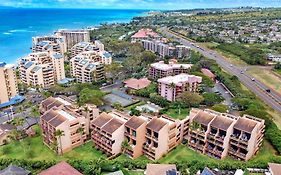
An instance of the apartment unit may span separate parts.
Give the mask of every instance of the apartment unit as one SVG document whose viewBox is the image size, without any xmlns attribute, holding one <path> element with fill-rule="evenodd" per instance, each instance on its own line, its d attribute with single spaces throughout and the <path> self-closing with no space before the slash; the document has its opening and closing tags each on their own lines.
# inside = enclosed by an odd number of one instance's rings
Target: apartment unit
<svg viewBox="0 0 281 175">
<path fill-rule="evenodd" d="M 100 115 L 91 122 L 92 136 L 92 140 L 96 148 L 103 151 L 106 155 L 111 156 L 112 156 L 116 155 L 122 151 L 122 142 L 124 141 L 125 137 L 124 135 L 125 129 L 124 123 L 127 121 L 119 115 L 115 115 L 114 113 L 108 113 L 110 114 L 105 113 L 101 113 Z"/>
<path fill-rule="evenodd" d="M 68 51 L 67 50 L 65 38 L 64 36 L 60 36 L 53 35 L 49 36 L 42 36 L 32 37 L 32 51 L 35 52 L 57 52 L 61 54 L 63 54 Z"/>
<path fill-rule="evenodd" d="M 14 65 L 7 64 L 3 62 L 0 62 L 0 87 L 1 91 L 0 96 L 0 104 L 8 102 L 14 97 L 18 94 L 18 88 L 16 80 L 17 80 L 14 68 Z"/>
<path fill-rule="evenodd" d="M 76 44 L 80 42 L 90 42 L 90 33 L 91 29 L 75 29 L 71 30 L 65 29 L 61 29 L 57 31 L 56 30 L 55 35 L 58 36 L 62 37 L 61 36 L 65 38 L 67 50 L 69 50 Z"/>
<path fill-rule="evenodd" d="M 157 40 L 161 39 L 161 36 L 157 35 L 159 34 L 155 32 L 151 29 L 147 29 L 149 28 L 145 29 L 141 29 L 133 35 L 131 37 L 131 41 L 132 43 L 139 42 L 143 40 L 151 39 L 155 39 Z"/>
<path fill-rule="evenodd" d="M 49 110 L 43 114 L 40 118 L 40 124 L 42 131 L 43 140 L 44 144 L 53 149 L 60 154 L 62 154 L 73 149 L 74 148 L 83 144 L 86 140 L 89 133 L 89 123 L 85 117 L 73 112 L 66 107 L 68 106 L 63 106 L 59 107 L 54 107 Z M 64 134 L 60 135 L 55 135 L 59 130 Z"/>
<path fill-rule="evenodd" d="M 59 96 L 57 97 L 50 97 L 41 102 L 40 107 L 39 109 L 41 114 L 43 114 L 48 111 L 55 107 L 59 108 L 60 107 L 65 107 L 69 110 L 70 110 L 74 113 L 76 113 L 87 118 L 89 124 L 94 118 L 96 118 L 99 114 L 99 109 L 94 105 L 89 104 L 85 104 L 85 105 L 80 107 L 76 105 L 75 106 L 75 101 L 65 96 Z"/>
<path fill-rule="evenodd" d="M 175 49 L 176 47 L 176 57 L 179 58 L 183 58 L 189 55 L 190 55 L 190 49 L 191 51 L 190 47 L 183 45 L 176 45 Z"/>
<path fill-rule="evenodd" d="M 210 156 L 215 158 L 222 159 L 229 155 L 237 159 L 246 161 L 256 154 L 261 144 L 263 136 L 264 128 L 264 120 L 258 119 L 251 116 L 245 115 L 243 117 L 235 116 L 228 114 L 221 113 L 209 110 L 192 109 L 189 116 L 190 120 L 189 130 L 188 137 L 188 143 L 189 147 L 199 152 Z"/>
<path fill-rule="evenodd" d="M 125 151 L 125 153 L 134 159 L 142 155 L 143 153 L 143 145 L 145 142 L 146 141 L 145 136 L 146 129 L 147 119 L 143 117 L 137 117 L 135 116 L 131 118 L 125 123 L 125 140 L 126 138 L 130 146 Z"/>
<path fill-rule="evenodd" d="M 182 93 L 187 91 L 192 92 L 197 92 L 199 84 L 202 82 L 202 77 L 197 76 L 193 75 L 185 74 L 180 74 L 178 75 L 165 77 L 157 80 L 158 84 L 158 92 L 161 96 L 170 101 L 175 101 L 178 96 Z"/>
<path fill-rule="evenodd" d="M 238 119 L 235 124 L 233 128 L 233 132 L 230 138 L 230 143 L 229 154 L 230 156 L 240 160 L 244 160 L 246 161 L 250 159 L 251 157 L 257 153 L 262 143 L 264 132 L 265 125 L 264 124 L 264 120 L 259 119 L 248 115 L 244 115 L 244 116 Z"/>
<path fill-rule="evenodd" d="M 190 68 L 191 68 L 192 64 L 179 64 L 175 61 L 177 60 L 172 60 L 167 64 L 165 64 L 164 61 L 160 61 L 155 63 L 152 63 L 150 66 L 149 73 L 149 77 L 153 79 L 157 79 L 169 76 L 177 75 L 183 73 L 187 73 Z"/>
<path fill-rule="evenodd" d="M 88 57 L 86 57 L 76 56 L 70 60 L 71 74 L 74 78 L 75 77 L 77 82 L 82 83 L 91 82 L 95 81 L 95 82 L 99 81 L 104 80 L 105 76 L 105 74 L 104 65 L 99 62 L 94 61 L 90 59 L 84 59 Z"/>
<path fill-rule="evenodd" d="M 37 53 L 32 53 L 30 54 L 26 57 L 19 59 L 18 64 L 19 66 L 20 78 L 23 83 L 33 86 L 48 87 L 65 78 L 64 64 L 64 60 L 63 55 L 55 52 L 35 52 Z"/>
<path fill-rule="evenodd" d="M 156 160 L 160 158 L 165 154 L 166 154 L 178 145 L 184 138 L 188 128 L 189 123 L 189 119 L 187 118 L 183 120 L 175 120 L 167 116 L 163 115 L 162 116 L 158 118 L 156 117 L 152 118 L 147 124 L 146 129 L 146 141 L 143 147 L 143 152 L 149 159 Z"/>
<path fill-rule="evenodd" d="M 112 63 L 112 58 L 111 54 L 105 51 L 101 51 L 97 50 L 99 51 L 84 51 L 78 54 L 77 56 L 83 57 L 85 59 L 89 59 L 96 62 L 99 62 L 106 65 Z"/>
</svg>

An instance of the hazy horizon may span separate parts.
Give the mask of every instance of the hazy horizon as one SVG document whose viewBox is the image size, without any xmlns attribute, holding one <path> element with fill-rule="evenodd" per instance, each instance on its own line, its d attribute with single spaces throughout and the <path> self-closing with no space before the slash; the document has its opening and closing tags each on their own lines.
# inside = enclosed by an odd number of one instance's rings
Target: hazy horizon
<svg viewBox="0 0 281 175">
<path fill-rule="evenodd" d="M 0 6 L 6 7 L 22 8 L 44 8 L 81 9 L 133 9 L 156 10 L 172 10 L 191 9 L 214 8 L 232 8 L 249 6 L 254 7 L 281 7 L 281 1 L 277 0 L 250 0 L 246 1 L 240 0 L 235 1 L 225 0 L 215 0 L 217 1 L 209 0 L 195 0 L 191 1 L 181 0 L 105 0 L 101 1 L 95 0 L 20 0 L 22 1 L 14 0 L 0 0 Z"/>
</svg>

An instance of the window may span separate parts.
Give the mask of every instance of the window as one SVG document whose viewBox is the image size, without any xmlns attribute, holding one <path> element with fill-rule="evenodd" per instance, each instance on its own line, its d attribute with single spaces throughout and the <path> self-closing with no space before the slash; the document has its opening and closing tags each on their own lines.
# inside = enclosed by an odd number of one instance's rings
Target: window
<svg viewBox="0 0 281 175">
<path fill-rule="evenodd" d="M 136 145 L 136 140 L 132 140 L 132 144 L 135 145 Z"/>
<path fill-rule="evenodd" d="M 158 143 L 157 142 L 153 142 L 153 145 L 156 149 L 158 147 Z"/>
<path fill-rule="evenodd" d="M 132 134 L 135 138 L 136 136 L 136 131 L 133 131 Z"/>
</svg>

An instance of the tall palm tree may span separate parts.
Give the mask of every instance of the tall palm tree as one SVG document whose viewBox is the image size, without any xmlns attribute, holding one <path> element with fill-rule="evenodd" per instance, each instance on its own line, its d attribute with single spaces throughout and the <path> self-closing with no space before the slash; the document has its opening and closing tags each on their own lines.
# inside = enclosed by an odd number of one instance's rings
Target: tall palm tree
<svg viewBox="0 0 281 175">
<path fill-rule="evenodd" d="M 61 137 L 64 136 L 64 131 L 58 129 L 58 130 L 55 131 L 55 137 L 59 139 L 60 145 L 61 156 L 63 154 L 62 147 Z"/>
<path fill-rule="evenodd" d="M 172 91 L 173 95 L 174 100 L 175 98 L 176 93 L 174 92 L 176 87 L 176 84 L 172 82 L 169 86 L 169 87 Z"/>
<path fill-rule="evenodd" d="M 83 144 L 84 144 L 84 141 L 82 137 L 84 133 L 84 128 L 80 127 L 79 127 L 76 132 L 77 133 L 81 134 L 80 135 L 80 139 Z"/>
<path fill-rule="evenodd" d="M 131 147 L 127 139 L 125 139 L 122 143 L 121 145 L 122 153 L 126 152 L 124 151 L 128 149 L 129 149 L 130 151 Z"/>
</svg>

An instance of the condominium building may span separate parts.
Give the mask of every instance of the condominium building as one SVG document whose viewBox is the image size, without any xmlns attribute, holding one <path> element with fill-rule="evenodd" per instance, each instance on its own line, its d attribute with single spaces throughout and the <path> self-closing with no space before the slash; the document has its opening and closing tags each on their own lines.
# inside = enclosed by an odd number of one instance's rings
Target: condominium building
<svg viewBox="0 0 281 175">
<path fill-rule="evenodd" d="M 42 131 L 43 141 L 47 146 L 51 148 L 55 148 L 55 151 L 59 153 L 59 154 L 64 153 L 84 143 L 89 135 L 89 125 L 91 121 L 99 115 L 99 110 L 95 107 L 97 106 L 87 105 L 83 107 L 79 107 L 73 104 L 75 102 L 70 99 L 64 96 L 55 97 L 50 97 L 42 102 L 40 106 L 40 112 L 44 114 L 40 118 L 40 124 Z M 56 135 L 57 131 L 62 131 L 63 134 L 60 136 Z"/>
<path fill-rule="evenodd" d="M 112 113 L 106 114 L 108 113 L 102 113 L 95 119 L 91 122 L 92 136 L 92 140 L 96 148 L 103 151 L 103 152 L 109 156 L 113 156 L 116 155 L 122 151 L 122 141 L 123 143 L 125 137 L 124 134 L 125 128 L 124 124 L 126 121 L 122 116 Z"/>
<path fill-rule="evenodd" d="M 75 77 L 77 82 L 82 83 L 91 82 L 95 81 L 95 82 L 99 81 L 104 80 L 105 76 L 105 74 L 104 65 L 99 62 L 94 61 L 90 59 L 84 59 L 84 57 L 78 56 L 76 56 L 70 60 L 71 74 L 74 78 Z"/>
<path fill-rule="evenodd" d="M 88 42 L 80 42 L 76 44 L 71 48 L 70 53 L 71 51 L 71 57 L 74 57 L 83 52 L 88 51 L 94 51 L 98 52 L 99 50 L 98 46 L 97 48 L 95 44 Z"/>
<path fill-rule="evenodd" d="M 3 63 L 5 62 L 0 62 L 0 87 L 1 91 L 0 96 L 0 104 L 8 102 L 14 97 L 18 94 L 18 90 L 16 74 L 15 73 L 14 66 L 9 64 Z"/>
<path fill-rule="evenodd" d="M 66 107 L 74 113 L 76 113 L 83 116 L 87 118 L 89 124 L 94 118 L 96 118 L 99 114 L 99 109 L 94 105 L 89 104 L 85 104 L 85 105 L 80 107 L 76 105 L 75 106 L 75 101 L 65 96 L 60 96 L 56 97 L 50 97 L 41 102 L 40 107 L 39 109 L 41 114 L 43 114 L 54 107 L 58 107 L 56 108 L 62 107 Z"/>
<path fill-rule="evenodd" d="M 255 155 L 261 145 L 264 129 L 264 120 L 259 119 L 251 116 L 245 115 L 243 117 L 235 116 L 228 114 L 221 113 L 210 110 L 206 110 L 192 109 L 189 116 L 190 120 L 190 124 L 188 136 L 189 137 L 188 142 L 189 147 L 204 154 L 220 159 L 222 159 L 229 155 L 237 159 L 248 161 L 253 155 Z"/>
<path fill-rule="evenodd" d="M 230 138 L 230 143 L 229 154 L 230 156 L 240 160 L 244 160 L 246 161 L 250 159 L 251 157 L 257 153 L 262 143 L 264 132 L 265 125 L 264 124 L 264 120 L 259 119 L 248 115 L 244 115 L 244 116 L 238 119 L 235 124 L 233 128 L 233 132 Z"/>
<path fill-rule="evenodd" d="M 55 32 L 56 37 L 57 36 L 62 36 L 64 37 L 66 42 L 67 50 L 69 50 L 76 44 L 80 42 L 90 42 L 90 33 L 91 29 L 80 29 L 76 30 L 76 29 L 71 30 L 65 29 L 61 29 Z"/>
<path fill-rule="evenodd" d="M 64 64 L 64 60 L 63 55 L 55 52 L 35 52 L 37 53 L 32 53 L 30 54 L 26 57 L 19 59 L 18 64 L 19 66 L 20 78 L 23 83 L 33 86 L 48 87 L 65 78 Z"/>
<path fill-rule="evenodd" d="M 170 56 L 172 57 L 173 56 L 178 58 L 182 58 L 188 56 L 190 52 L 190 48 L 186 46 L 182 45 L 177 45 L 175 48 L 172 44 L 168 44 L 161 42 L 163 41 L 155 40 L 142 40 L 142 44 L 145 50 L 152 51 L 150 52 L 158 53 L 161 57 Z"/>
<path fill-rule="evenodd" d="M 133 35 L 131 37 L 131 42 L 133 43 L 143 41 L 141 40 L 154 39 L 158 40 L 162 37 L 158 35 L 159 34 L 155 32 L 151 29 L 141 29 Z"/>
<path fill-rule="evenodd" d="M 146 130 L 146 141 L 143 147 L 143 152 L 149 159 L 156 160 L 160 158 L 165 154 L 166 154 L 174 148 L 182 141 L 185 136 L 184 133 L 187 133 L 189 119 L 187 118 L 183 120 L 175 120 L 167 116 L 162 115 L 164 116 L 158 117 L 160 118 L 155 117 L 147 123 Z"/>
<path fill-rule="evenodd" d="M 74 113 L 66 107 L 53 107 L 53 108 L 44 113 L 40 118 L 40 124 L 42 131 L 43 140 L 44 144 L 53 149 L 60 154 L 64 153 L 71 150 L 76 147 L 82 145 L 86 140 L 87 136 L 89 133 L 89 124 L 87 123 L 87 119 L 83 116 Z M 60 135 L 55 135 L 59 130 L 64 134 Z"/>
<path fill-rule="evenodd" d="M 57 52 L 61 54 L 63 54 L 67 51 L 65 38 L 64 36 L 60 36 L 53 35 L 49 36 L 42 36 L 32 37 L 32 51 L 35 52 Z"/>
<path fill-rule="evenodd" d="M 143 153 L 143 145 L 145 142 L 146 141 L 145 136 L 146 129 L 147 119 L 142 117 L 137 117 L 135 116 L 131 118 L 125 123 L 125 140 L 126 138 L 130 146 L 125 151 L 126 155 L 127 154 L 134 159 L 142 155 Z"/>
<path fill-rule="evenodd" d="M 192 92 L 197 92 L 199 84 L 202 82 L 202 77 L 197 76 L 193 75 L 185 74 L 180 74 L 178 75 L 165 77 L 157 80 L 158 84 L 158 92 L 161 96 L 170 101 L 175 101 L 178 96 L 182 93 L 187 91 Z"/>
<path fill-rule="evenodd" d="M 92 135 L 92 139 L 96 147 L 104 152 L 110 156 L 118 154 L 122 151 L 128 155 L 132 158 L 136 158 L 144 154 L 149 158 L 154 160 L 161 158 L 165 154 L 175 147 L 185 138 L 187 138 L 189 119 L 187 118 L 183 120 L 174 120 L 167 116 L 162 116 L 160 117 L 143 114 L 139 117 L 131 116 L 125 114 L 117 111 L 110 113 L 103 113 L 92 122 L 91 126 L 93 129 Z M 122 142 L 126 140 L 128 141 L 128 146 L 124 148 L 122 146 Z M 110 131 L 109 133 L 110 126 L 115 128 Z"/>
<path fill-rule="evenodd" d="M 152 63 L 150 66 L 149 73 L 149 77 L 153 79 L 157 79 L 169 76 L 177 75 L 183 73 L 187 73 L 190 68 L 191 68 L 192 64 L 178 64 L 174 59 L 167 64 L 164 63 L 164 61 L 160 61 L 155 63 Z"/>
</svg>

